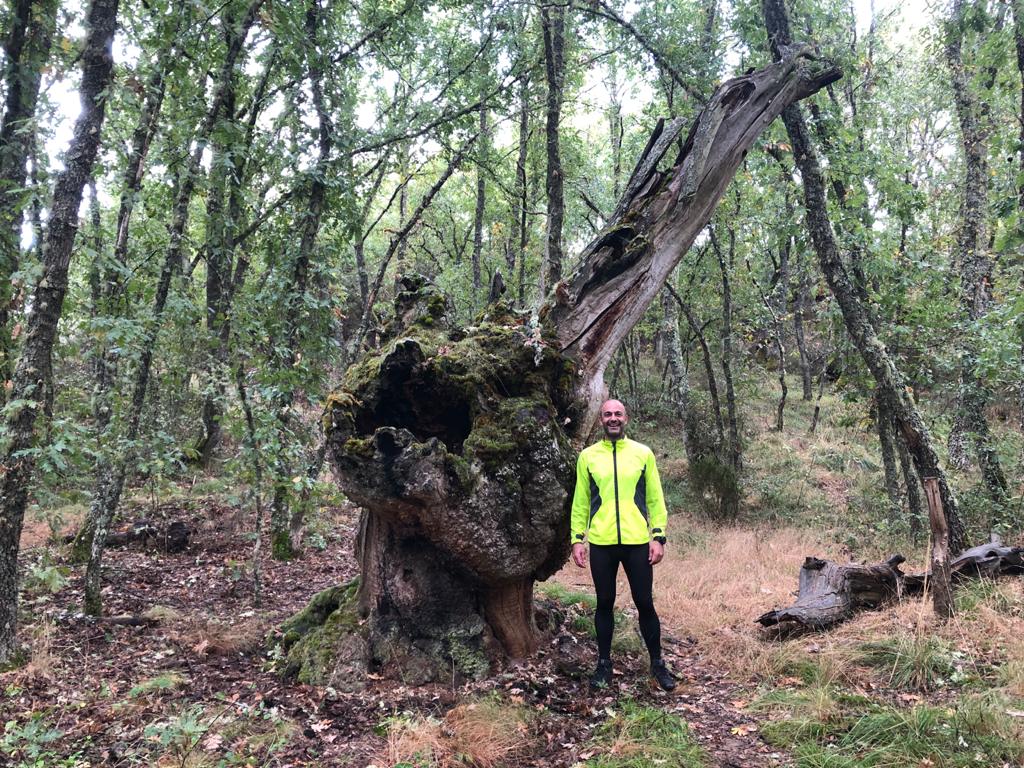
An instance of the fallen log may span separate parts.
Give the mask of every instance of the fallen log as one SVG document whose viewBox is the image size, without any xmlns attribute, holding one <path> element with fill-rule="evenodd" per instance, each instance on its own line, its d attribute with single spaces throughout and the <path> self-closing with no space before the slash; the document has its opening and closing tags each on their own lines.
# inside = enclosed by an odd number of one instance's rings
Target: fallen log
<svg viewBox="0 0 1024 768">
<path fill-rule="evenodd" d="M 189 546 L 192 530 L 185 522 L 178 520 L 166 524 L 146 519 L 140 519 L 109 533 L 106 542 L 106 547 L 122 547 L 136 544 L 148 548 L 156 548 L 163 552 L 172 554 L 185 551 Z M 76 538 L 72 535 L 65 539 L 70 542 Z"/>
<path fill-rule="evenodd" d="M 930 577 L 930 573 L 906 574 L 897 567 L 906 560 L 898 553 L 884 562 L 871 565 L 853 563 L 841 564 L 808 556 L 801 568 L 796 602 L 789 607 L 774 609 L 759 616 L 755 621 L 766 627 L 777 627 L 781 635 L 806 630 L 822 630 L 846 620 L 859 610 L 873 609 L 898 596 L 923 593 Z M 992 578 L 1004 575 L 1024 575 L 1024 547 L 1008 547 L 997 541 L 964 550 L 950 563 L 954 584 L 977 578 Z"/>
</svg>

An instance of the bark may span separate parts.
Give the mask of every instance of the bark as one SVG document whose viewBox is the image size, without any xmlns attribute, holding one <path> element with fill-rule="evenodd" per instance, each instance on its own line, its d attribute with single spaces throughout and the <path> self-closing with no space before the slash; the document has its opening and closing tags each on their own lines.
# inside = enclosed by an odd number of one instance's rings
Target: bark
<svg viewBox="0 0 1024 768">
<path fill-rule="evenodd" d="M 924 484 L 929 513 L 929 519 L 931 531 L 930 561 L 930 586 L 935 612 L 943 619 L 949 619 L 954 613 L 954 602 L 952 592 L 950 560 L 949 531 L 936 477 L 925 477 Z"/>
<path fill-rule="evenodd" d="M 868 310 L 858 296 L 856 288 L 842 261 L 827 211 L 824 178 L 801 111 L 794 105 L 783 110 L 782 115 L 803 182 L 807 226 L 824 275 L 841 311 L 847 330 L 875 381 L 880 394 L 893 414 L 921 477 L 937 477 L 950 532 L 952 547 L 959 547 L 964 540 L 964 528 L 959 516 L 956 499 L 941 467 L 928 430 L 909 393 L 902 377 L 871 322 Z M 770 45 L 774 56 L 778 59 L 792 42 L 787 13 L 781 0 L 762 0 Z"/>
<path fill-rule="evenodd" d="M 604 368 L 706 224 L 747 149 L 784 106 L 839 77 L 836 69 L 813 67 L 799 53 L 785 62 L 723 84 L 709 101 L 671 168 L 659 173 L 658 162 L 680 134 L 682 123 L 659 127 L 631 177 L 611 224 L 586 250 L 579 270 L 558 284 L 536 325 L 498 304 L 483 323 L 465 330 L 452 326 L 449 302 L 427 284 L 406 277 L 395 301 L 396 320 L 381 351 L 350 367 L 341 388 L 331 396 L 324 414 L 329 456 L 345 493 L 367 511 L 360 539 L 362 628 L 370 661 L 390 674 L 404 673 L 407 681 L 486 672 L 491 657 L 528 655 L 538 644 L 532 618 L 531 584 L 560 568 L 567 555 L 568 515 L 576 448 L 570 440 L 590 430 L 603 392 Z"/>
<path fill-rule="evenodd" d="M 668 282 L 662 297 L 663 327 L 668 383 L 668 397 L 674 411 L 683 425 L 683 441 L 688 460 L 691 464 L 700 456 L 700 450 L 693 438 L 695 432 L 690 401 L 690 391 L 688 374 L 683 356 L 681 338 L 679 331 L 679 309 L 673 295 L 668 289 Z"/>
<path fill-rule="evenodd" d="M 156 289 L 128 406 L 122 435 L 126 445 L 131 446 L 138 437 L 161 321 L 169 296 L 173 277 L 181 267 L 190 203 L 200 169 L 202 157 L 211 131 L 221 114 L 226 98 L 226 84 L 244 45 L 246 34 L 240 33 L 227 51 L 218 76 L 216 92 L 197 130 L 193 152 L 179 175 L 169 229 L 169 239 Z M 102 558 L 110 525 L 116 512 L 128 473 L 135 459 L 134 449 L 121 451 L 116 460 L 106 465 L 100 462 L 97 467 L 93 497 L 90 504 L 88 524 L 93 530 L 85 579 L 84 612 L 97 616 L 102 610 L 101 594 Z M 253 0 L 239 24 L 240 30 L 248 30 L 252 25 L 263 0 Z"/>
<path fill-rule="evenodd" d="M 729 243 L 727 256 L 718 245 L 714 230 L 710 230 L 710 239 L 717 256 L 722 280 L 722 320 L 721 343 L 721 365 L 726 398 L 727 431 L 728 439 L 726 443 L 724 461 L 737 473 L 741 467 L 741 448 L 738 421 L 738 413 L 732 371 L 732 320 L 731 275 L 735 251 L 735 232 L 731 227 L 728 231 Z M 731 507 L 722 509 L 723 519 L 735 519 L 738 514 L 738 497 L 730 500 Z"/>
<path fill-rule="evenodd" d="M 978 339 L 975 329 L 990 310 L 994 263 L 988 251 L 985 223 L 988 203 L 987 131 L 984 109 L 970 86 L 962 52 L 966 9 L 964 0 L 955 0 L 952 7 L 952 16 L 946 30 L 945 56 L 950 72 L 965 164 L 965 178 L 957 245 L 961 281 L 962 343 L 960 350 L 960 382 L 954 427 L 949 439 L 950 463 L 964 469 L 969 462 L 966 452 L 968 441 L 973 444 L 987 493 L 994 502 L 1001 503 L 1007 499 L 1008 485 L 990 436 L 985 410 L 991 395 L 976 370 Z"/>
<path fill-rule="evenodd" d="M 324 210 L 327 186 L 327 171 L 332 145 L 333 127 L 327 111 L 322 85 L 324 72 L 318 47 L 319 9 L 314 1 L 307 10 L 306 21 L 308 78 L 318 121 L 317 132 L 318 154 L 317 163 L 311 175 L 308 197 L 302 223 L 302 230 L 285 309 L 285 352 L 279 364 L 283 370 L 292 369 L 298 361 L 304 334 L 302 322 L 310 271 Z M 289 516 L 289 497 L 292 489 L 291 464 L 288 454 L 288 443 L 294 417 L 291 411 L 295 393 L 293 388 L 283 388 L 272 401 L 278 433 L 278 450 L 274 458 L 274 488 L 270 509 L 271 555 L 277 560 L 286 560 L 297 555 L 296 543 L 301 537 L 304 505 L 298 505 L 294 513 Z"/>
<path fill-rule="evenodd" d="M 37 104 L 43 70 L 49 55 L 58 4 L 57 0 L 15 0 L 10 9 L 10 27 L 4 43 L 4 63 L 3 80 L 5 97 L 0 133 L 0 386 L 11 380 L 14 364 L 10 322 L 12 309 L 17 297 L 12 277 L 19 267 L 21 231 L 26 195 L 27 159 L 32 153 L 34 131 L 31 127 Z M 6 401 L 7 389 L 0 390 L 0 406 Z"/>
<path fill-rule="evenodd" d="M 813 378 L 807 346 L 804 325 L 804 314 L 808 305 L 810 281 L 806 259 L 800 257 L 798 270 L 796 300 L 794 308 L 794 334 L 797 345 L 802 388 L 802 399 L 808 403 L 813 397 Z"/>
<path fill-rule="evenodd" d="M 562 277 L 562 232 L 564 220 L 564 179 L 560 153 L 560 119 L 564 89 L 565 5 L 544 2 L 540 9 L 545 58 L 546 92 L 546 120 L 545 131 L 547 160 L 546 181 L 547 203 L 546 257 L 545 280 L 543 284 L 553 288 Z"/>
<path fill-rule="evenodd" d="M 528 156 L 529 124 L 529 80 L 525 77 L 520 80 L 519 99 L 518 147 L 515 182 L 512 197 L 512 229 L 509 240 L 509 252 L 507 259 L 509 282 L 518 286 L 518 306 L 522 307 L 525 303 L 525 273 L 526 251 L 529 235 L 527 224 L 528 220 L 528 194 L 526 172 Z M 517 279 L 515 269 L 518 260 L 519 274 Z"/>
<path fill-rule="evenodd" d="M 712 447 L 717 454 L 726 443 L 725 428 L 714 363 L 710 348 L 703 331 L 703 327 L 699 324 L 690 307 L 669 284 L 665 285 L 686 317 L 688 324 L 701 349 L 712 412 L 715 423 L 717 441 Z"/>
<path fill-rule="evenodd" d="M 876 396 L 873 408 L 877 432 L 879 437 L 886 492 L 890 507 L 890 514 L 898 514 L 902 508 L 902 500 L 899 482 L 899 470 L 897 466 L 897 456 L 896 441 L 891 417 L 885 410 Z"/>
<path fill-rule="evenodd" d="M 5 425 L 8 442 L 3 464 L 0 528 L 0 664 L 10 661 L 16 649 L 17 597 L 17 558 L 21 531 L 34 465 L 30 451 L 36 440 L 35 428 L 40 396 L 49 385 L 53 346 L 68 284 L 68 272 L 78 225 L 78 214 L 85 186 L 88 182 L 98 153 L 108 90 L 112 82 L 113 60 L 111 51 L 119 0 L 94 0 L 88 11 L 86 43 L 82 53 L 81 112 L 76 121 L 64 168 L 56 180 L 43 252 L 43 277 L 35 288 L 24 346 L 14 375 L 10 401 L 25 403 L 21 407 L 9 409 Z"/>
<path fill-rule="evenodd" d="M 925 503 L 922 490 L 923 486 L 914 466 L 913 460 L 901 435 L 897 434 L 896 439 L 897 450 L 907 496 L 907 510 L 910 530 L 914 541 L 918 541 L 923 530 L 923 521 L 925 514 Z"/>
<path fill-rule="evenodd" d="M 1018 232 L 1024 232 L 1024 0 L 1012 0 L 1014 38 L 1017 68 L 1021 82 L 1018 115 L 1019 128 L 1018 137 L 1018 184 L 1017 188 Z M 1024 432 L 1024 317 L 1017 320 L 1017 328 L 1020 340 L 1020 348 L 1019 355 L 1021 376 L 1017 385 L 1018 411 L 1018 428 Z"/>
<path fill-rule="evenodd" d="M 798 599 L 792 606 L 767 612 L 755 620 L 763 626 L 787 625 L 787 629 L 795 628 L 820 630 L 846 620 L 857 611 L 867 608 L 875 608 L 899 594 L 904 574 L 898 567 L 906 558 L 896 554 L 886 562 L 873 565 L 850 564 L 842 565 L 812 557 L 807 557 L 800 571 Z"/>
<path fill-rule="evenodd" d="M 481 277 L 481 259 L 483 243 L 483 234 L 486 199 L 486 180 L 482 157 L 477 165 L 476 194 L 474 217 L 472 261 L 472 274 L 473 306 L 475 312 L 482 286 Z M 486 106 L 480 110 L 479 122 L 480 148 L 481 154 L 485 153 L 488 145 L 489 130 Z"/>
</svg>

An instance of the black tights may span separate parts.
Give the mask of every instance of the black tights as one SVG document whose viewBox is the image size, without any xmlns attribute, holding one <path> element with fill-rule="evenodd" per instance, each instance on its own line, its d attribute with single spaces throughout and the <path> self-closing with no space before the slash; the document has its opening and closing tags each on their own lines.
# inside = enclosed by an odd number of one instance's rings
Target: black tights
<svg viewBox="0 0 1024 768">
<path fill-rule="evenodd" d="M 619 564 L 623 566 L 628 580 L 633 600 L 638 612 L 640 631 L 652 660 L 661 659 L 660 622 L 653 603 L 653 567 L 649 561 L 649 544 L 635 545 L 590 545 L 590 563 L 597 599 L 595 621 L 600 659 L 610 659 L 614 622 L 613 610 L 616 593 L 616 580 Z"/>
</svg>

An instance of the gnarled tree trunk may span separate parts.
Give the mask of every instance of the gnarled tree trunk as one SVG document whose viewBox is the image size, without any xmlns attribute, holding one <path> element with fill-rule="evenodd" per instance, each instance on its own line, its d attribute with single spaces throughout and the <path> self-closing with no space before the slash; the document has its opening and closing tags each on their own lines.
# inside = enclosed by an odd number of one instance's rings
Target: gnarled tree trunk
<svg viewBox="0 0 1024 768">
<path fill-rule="evenodd" d="M 369 663 L 411 681 L 485 672 L 494 656 L 526 657 L 538 646 L 532 618 L 532 584 L 562 566 L 568 553 L 568 512 L 576 447 L 572 442 L 589 431 L 604 393 L 603 375 L 610 358 L 707 223 L 742 158 L 759 134 L 786 106 L 840 77 L 836 68 L 811 66 L 803 50 L 783 62 L 722 84 L 699 116 L 671 169 L 657 171 L 661 156 L 676 144 L 682 121 L 659 126 L 641 157 L 608 228 L 585 250 L 579 270 L 555 286 L 536 327 L 503 306 L 493 306 L 471 330 L 452 326 L 446 300 L 425 283 L 406 279 L 396 299 L 396 320 L 382 351 L 351 367 L 341 388 L 330 397 L 324 418 L 330 456 L 345 493 L 365 510 L 359 549 L 362 572 L 358 604 Z M 332 671 L 312 672 L 308 666 L 298 673 L 307 680 L 332 679 Z M 292 660 L 314 657 L 301 641 L 293 645 Z"/>
</svg>

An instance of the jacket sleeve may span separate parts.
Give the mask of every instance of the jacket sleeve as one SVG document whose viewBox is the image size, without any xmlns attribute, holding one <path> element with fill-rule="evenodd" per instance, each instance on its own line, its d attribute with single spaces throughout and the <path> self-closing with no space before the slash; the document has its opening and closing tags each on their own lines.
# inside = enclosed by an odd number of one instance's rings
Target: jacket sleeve
<svg viewBox="0 0 1024 768">
<path fill-rule="evenodd" d="M 571 514 L 571 543 L 580 543 L 584 541 L 589 520 L 590 498 L 590 483 L 589 472 L 582 452 L 577 460 L 576 481 Z"/>
<path fill-rule="evenodd" d="M 649 451 L 646 464 L 647 481 L 646 486 L 646 497 L 652 536 L 666 536 L 667 516 L 667 509 L 653 451 Z"/>
</svg>

